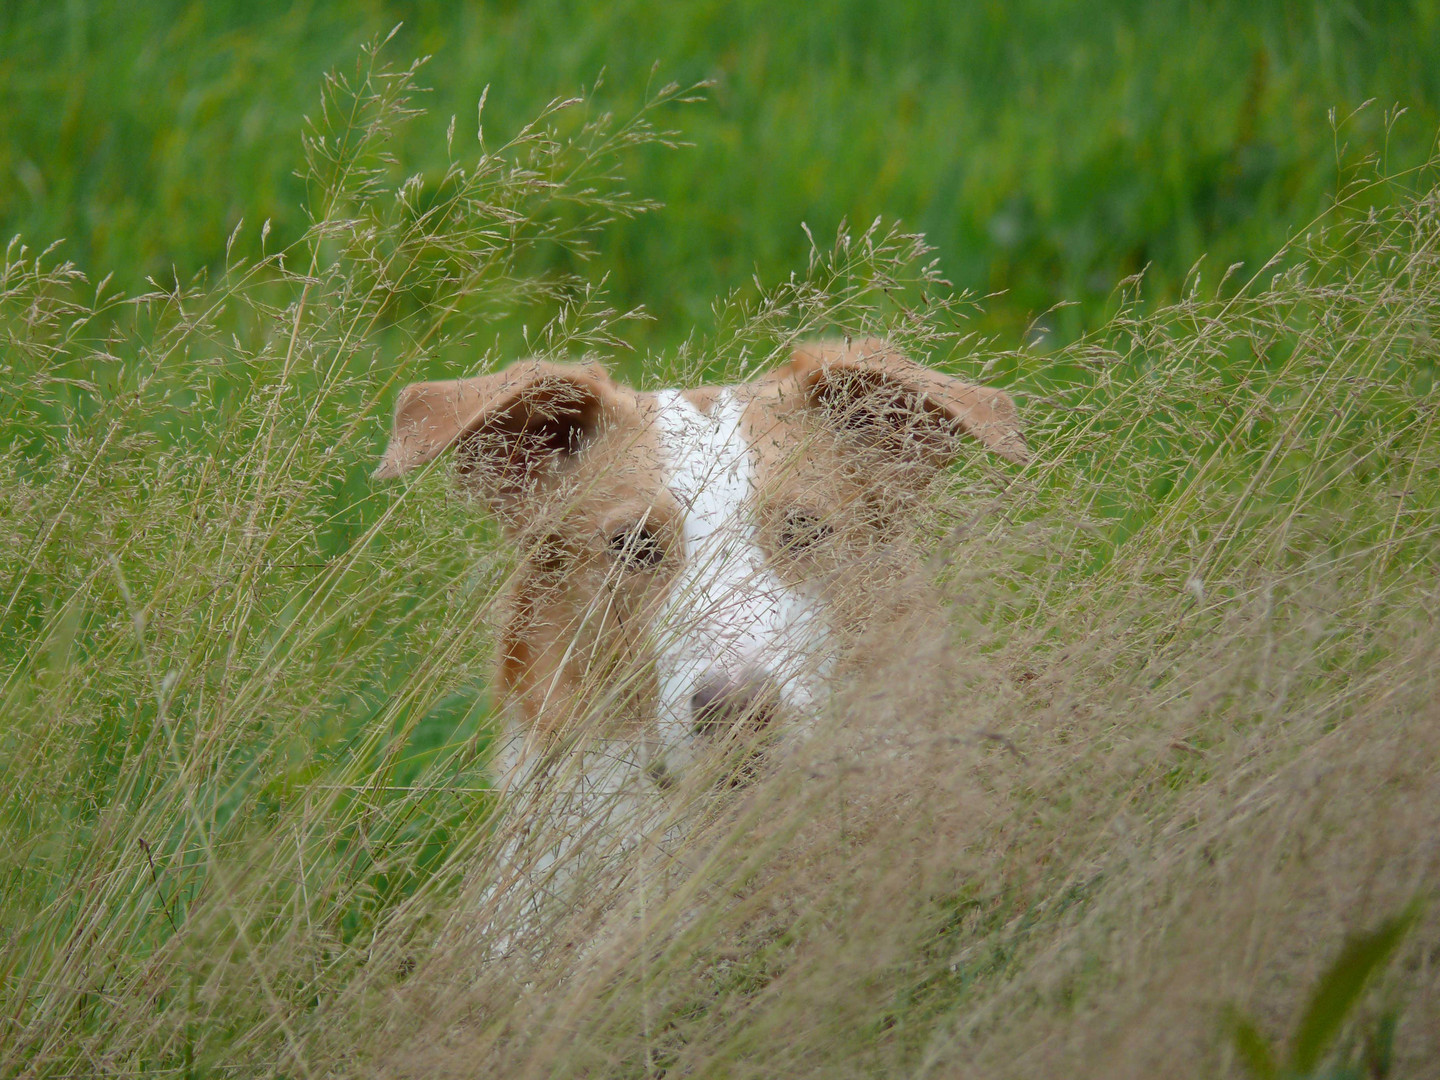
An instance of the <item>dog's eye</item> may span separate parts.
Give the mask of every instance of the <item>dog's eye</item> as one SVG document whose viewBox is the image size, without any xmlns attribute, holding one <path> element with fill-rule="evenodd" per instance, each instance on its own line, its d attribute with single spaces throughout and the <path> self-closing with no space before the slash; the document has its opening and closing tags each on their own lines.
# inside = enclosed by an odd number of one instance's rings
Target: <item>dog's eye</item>
<svg viewBox="0 0 1440 1080">
<path fill-rule="evenodd" d="M 779 531 L 779 540 L 782 551 L 789 553 L 799 553 L 811 549 L 827 540 L 833 533 L 833 527 L 818 515 L 812 512 L 803 510 L 792 510 L 785 515 Z"/>
<path fill-rule="evenodd" d="M 662 540 L 648 529 L 642 526 L 637 526 L 614 533 L 608 541 L 609 551 L 628 569 L 650 569 L 659 565 L 665 557 L 665 550 Z"/>
</svg>

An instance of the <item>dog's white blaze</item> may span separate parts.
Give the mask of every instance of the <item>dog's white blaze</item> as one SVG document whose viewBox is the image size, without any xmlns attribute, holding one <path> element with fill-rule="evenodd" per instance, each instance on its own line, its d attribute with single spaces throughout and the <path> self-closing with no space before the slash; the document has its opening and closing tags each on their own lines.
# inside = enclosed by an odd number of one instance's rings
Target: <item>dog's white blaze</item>
<svg viewBox="0 0 1440 1080">
<path fill-rule="evenodd" d="M 810 704 L 830 665 L 825 654 L 826 629 L 819 600 L 787 585 L 769 568 L 759 543 L 753 503 L 756 482 L 754 457 L 742 427 L 743 403 L 724 390 L 709 414 L 703 413 L 677 391 L 660 391 L 658 420 L 668 488 L 685 509 L 683 528 L 684 561 L 659 622 L 660 739 L 667 748 L 687 745 L 694 728 L 691 699 L 702 677 L 711 670 L 765 674 L 779 686 L 783 703 L 795 708 Z"/>
</svg>

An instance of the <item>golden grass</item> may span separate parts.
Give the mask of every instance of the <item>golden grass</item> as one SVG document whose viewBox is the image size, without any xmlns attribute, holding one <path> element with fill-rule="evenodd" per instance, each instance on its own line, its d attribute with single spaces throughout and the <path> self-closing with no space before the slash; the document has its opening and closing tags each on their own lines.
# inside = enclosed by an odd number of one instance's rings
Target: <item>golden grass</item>
<svg viewBox="0 0 1440 1080">
<path fill-rule="evenodd" d="M 225 281 L 110 301 L 67 268 L 11 247 L 0 283 L 6 335 L 0 482 L 0 896 L 0 1075 L 14 1075 L 989 1076 L 1236 1074 L 1224 1010 L 1239 1006 L 1277 1040 L 1344 937 L 1422 899 L 1425 913 L 1335 1049 L 1353 1058 L 1386 1011 L 1395 1013 L 1396 1076 L 1436 1075 L 1437 720 L 1435 675 L 1440 441 L 1435 431 L 1440 194 L 1432 171 L 1400 179 L 1412 194 L 1367 218 L 1361 186 L 1264 271 L 1194 288 L 1182 303 L 1150 313 L 1129 303 L 1091 339 L 1049 356 L 964 338 L 961 304 L 926 265 L 923 240 L 881 227 L 841 236 L 791 283 L 725 304 L 719 337 L 639 365 L 648 384 L 751 374 L 821 331 L 887 334 L 910 353 L 972 375 L 1011 369 L 1037 461 L 1019 472 L 968 459 L 937 495 L 920 535 L 928 553 L 921 585 L 945 600 L 872 629 L 863 646 L 872 663 L 841 682 L 814 730 L 737 788 L 685 785 L 636 842 L 624 830 L 596 831 L 554 904 L 496 882 L 556 839 L 507 843 L 507 830 L 553 820 L 567 777 L 497 814 L 486 784 L 485 634 L 513 561 L 436 469 L 402 492 L 368 486 L 394 387 L 409 378 L 495 363 L 476 342 L 493 310 L 534 302 L 538 353 L 614 347 L 618 315 L 578 281 L 519 279 L 507 257 L 516 245 L 575 242 L 569 198 L 602 219 L 639 210 L 616 192 L 615 154 L 658 133 L 560 107 L 514 141 L 459 165 L 427 207 L 383 158 L 384 132 L 407 113 L 410 74 L 363 66 L 327 90 L 333 123 L 310 142 L 316 224 L 299 251 L 263 253 L 253 228 Z"/>
</svg>

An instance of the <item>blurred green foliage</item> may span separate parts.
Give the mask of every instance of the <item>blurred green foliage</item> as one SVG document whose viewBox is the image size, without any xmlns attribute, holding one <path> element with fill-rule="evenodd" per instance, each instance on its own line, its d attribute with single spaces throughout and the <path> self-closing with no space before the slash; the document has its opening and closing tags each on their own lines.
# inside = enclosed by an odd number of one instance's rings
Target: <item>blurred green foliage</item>
<svg viewBox="0 0 1440 1080">
<path fill-rule="evenodd" d="M 315 111 L 320 74 L 349 59 L 360 42 L 404 22 L 390 55 L 431 54 L 429 114 L 395 149 L 406 171 L 441 172 L 446 122 L 456 115 L 455 157 L 464 160 L 475 134 L 476 103 L 487 84 L 486 136 L 506 136 L 550 99 L 589 87 L 603 69 L 600 104 L 630 110 L 651 80 L 712 81 L 711 103 L 672 118 L 691 149 L 644 148 L 625 167 L 638 195 L 666 203 L 664 212 L 612 224 L 584 273 L 607 278 L 617 306 L 645 305 L 658 319 L 630 331 L 635 344 L 664 347 L 712 324 L 714 298 L 804 266 L 807 224 L 822 248 L 843 219 L 863 225 L 881 214 L 928 234 L 951 281 L 989 298 L 980 326 L 1010 342 L 1037 318 L 1061 341 L 1098 322 L 1119 279 L 1148 266 L 1151 296 L 1173 298 L 1202 254 L 1212 283 L 1236 260 L 1253 270 L 1326 205 L 1344 179 L 1336 163 L 1378 154 L 1391 172 L 1425 160 L 1440 119 L 1440 2 L 1185 3 L 946 2 L 777 4 L 763 0 L 448 3 L 440 0 L 6 0 L 0 17 L 0 228 L 38 247 L 65 236 L 64 252 L 96 277 L 111 271 L 129 289 L 216 267 L 236 222 L 274 222 L 270 248 L 296 240 L 305 225 L 297 160 L 303 113 Z M 572 269 L 573 254 L 552 252 L 557 269 Z M 1396 103 L 1410 113 L 1389 125 Z"/>
</svg>

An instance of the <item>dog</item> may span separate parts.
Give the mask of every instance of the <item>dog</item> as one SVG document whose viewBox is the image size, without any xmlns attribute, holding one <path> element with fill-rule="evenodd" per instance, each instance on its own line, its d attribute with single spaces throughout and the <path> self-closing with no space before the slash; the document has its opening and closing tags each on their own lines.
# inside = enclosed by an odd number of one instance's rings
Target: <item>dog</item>
<svg viewBox="0 0 1440 1080">
<path fill-rule="evenodd" d="M 638 777 L 664 790 L 706 751 L 744 737 L 802 727 L 816 715 L 850 643 L 878 607 L 881 584 L 907 563 L 905 537 L 928 487 L 960 457 L 967 437 L 1007 461 L 1025 464 L 1028 452 L 1011 396 L 923 366 L 878 339 L 802 343 L 777 369 L 741 384 L 641 392 L 612 380 L 599 364 L 524 360 L 490 375 L 408 385 L 398 395 L 390 440 L 374 476 L 400 478 L 452 450 L 458 482 L 497 516 L 518 560 L 497 627 L 494 681 L 508 726 L 496 764 L 503 786 L 522 784 L 542 762 L 592 757 L 569 773 L 574 784 L 613 792 Z M 582 746 L 571 737 L 584 728 L 594 736 Z"/>
</svg>

